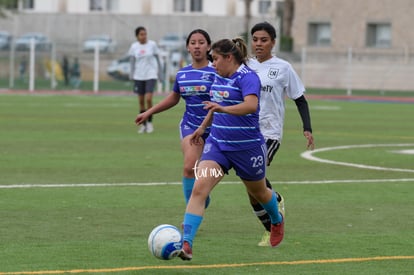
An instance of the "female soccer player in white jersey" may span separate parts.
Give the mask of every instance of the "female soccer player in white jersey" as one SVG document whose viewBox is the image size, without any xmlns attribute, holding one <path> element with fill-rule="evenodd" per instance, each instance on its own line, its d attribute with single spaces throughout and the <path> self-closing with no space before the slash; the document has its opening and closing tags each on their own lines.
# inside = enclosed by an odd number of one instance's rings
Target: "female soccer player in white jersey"
<svg viewBox="0 0 414 275">
<path fill-rule="evenodd" d="M 184 162 L 182 184 L 185 201 L 188 202 L 193 186 L 195 180 L 194 169 L 193 169 L 196 162 L 200 157 L 203 149 L 204 141 L 196 145 L 190 145 L 190 136 L 201 124 L 208 112 L 204 107 L 203 102 L 210 99 L 210 88 L 215 77 L 215 71 L 211 63 L 209 53 L 211 46 L 211 40 L 209 34 L 205 31 L 201 29 L 196 29 L 189 34 L 186 43 L 187 49 L 192 58 L 192 63 L 177 72 L 173 90 L 169 95 L 160 102 L 151 108 L 137 116 L 135 121 L 138 125 L 143 123 L 154 114 L 164 111 L 178 104 L 180 97 L 184 99 L 186 104 L 186 108 L 180 124 L 180 130 L 181 146 L 184 158 Z M 205 139 L 208 135 L 210 129 L 207 129 L 203 137 Z M 206 207 L 209 202 L 209 197 L 206 202 Z"/>
<path fill-rule="evenodd" d="M 158 79 L 162 80 L 161 73 L 161 66 L 159 58 L 159 49 L 154 40 L 148 40 L 147 35 L 147 30 L 141 26 L 135 29 L 135 34 L 137 41 L 131 44 L 128 54 L 129 54 L 131 66 L 130 79 L 134 81 L 134 87 L 133 92 L 138 95 L 139 107 L 139 111 L 142 112 L 152 107 L 152 103 L 153 93 Z M 152 116 L 151 115 L 138 131 L 138 133 L 149 133 L 153 132 Z"/>
<path fill-rule="evenodd" d="M 311 125 L 311 120 L 307 101 L 304 96 L 305 88 L 297 74 L 289 63 L 284 60 L 272 55 L 272 50 L 275 44 L 276 34 L 275 28 L 267 22 L 255 24 L 251 30 L 252 40 L 251 46 L 255 57 L 249 59 L 248 66 L 254 70 L 259 76 L 261 83 L 260 114 L 260 129 L 266 141 L 267 149 L 267 165 L 269 166 L 280 145 L 282 138 L 285 113 L 285 97 L 292 99 L 296 105 L 303 123 L 303 134 L 307 141 L 306 149 L 314 149 L 314 142 Z M 269 246 L 270 218 L 263 208 L 255 199 L 250 196 L 250 201 L 255 213 L 263 224 L 266 229 L 265 233 L 259 246 Z M 283 214 L 284 209 L 283 202 L 279 206 Z M 270 183 L 266 177 L 267 187 L 272 188 Z M 280 194 L 278 200 L 283 200 Z"/>
<path fill-rule="evenodd" d="M 263 207 L 270 217 L 271 221 L 271 228 L 270 241 L 272 246 L 276 246 L 282 241 L 284 232 L 283 216 L 279 213 L 276 195 L 273 191 L 266 187 L 265 179 L 266 161 L 266 147 L 263 136 L 260 131 L 259 122 L 259 111 L 260 81 L 256 73 L 245 65 L 247 57 L 247 49 L 243 40 L 239 38 L 234 40 L 224 39 L 215 42 L 212 46 L 213 65 L 218 73 L 210 90 L 211 100 L 205 102 L 205 109 L 210 110 L 202 124 L 194 133 L 191 140 L 196 144 L 201 140 L 207 126 L 211 126 L 211 131 L 205 143 L 201 159 L 196 169 L 196 179 L 193 190 L 184 215 L 183 225 L 183 247 L 179 256 L 184 260 L 191 260 L 193 241 L 204 216 L 205 209 L 204 204 L 211 191 L 221 180 L 228 171 L 233 168 L 244 184 L 247 190 Z"/>
</svg>

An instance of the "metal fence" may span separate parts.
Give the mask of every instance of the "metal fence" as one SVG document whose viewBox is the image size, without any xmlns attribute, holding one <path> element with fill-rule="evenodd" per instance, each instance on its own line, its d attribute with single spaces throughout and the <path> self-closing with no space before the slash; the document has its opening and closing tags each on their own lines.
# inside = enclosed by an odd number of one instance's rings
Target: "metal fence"
<svg viewBox="0 0 414 275">
<path fill-rule="evenodd" d="M 32 91 L 39 89 L 61 90 L 64 89 L 92 89 L 95 93 L 102 89 L 129 89 L 128 85 L 124 85 L 128 80 L 130 68 L 127 52 L 129 45 L 123 46 L 124 50 L 113 52 L 101 52 L 98 47 L 92 51 L 85 52 L 77 47 L 70 47 L 70 45 L 58 45 L 52 44 L 51 48 L 44 50 L 36 49 L 34 44 L 32 49 L 16 50 L 13 46 L 8 49 L 0 51 L 0 89 L 5 89 L 18 90 L 22 89 Z M 162 50 L 160 55 L 165 78 L 161 88 L 164 91 L 170 91 L 175 74 L 179 68 L 188 63 L 188 56 L 183 52 L 179 50 Z M 74 87 L 70 82 L 66 85 L 64 79 L 64 75 L 63 60 L 65 56 L 69 64 L 69 72 L 73 65 L 76 58 L 79 62 L 82 82 L 90 84 L 78 87 Z M 106 83 L 103 88 L 102 83 Z"/>
<path fill-rule="evenodd" d="M 404 49 L 390 51 L 380 50 L 376 52 L 368 52 L 364 49 L 346 48 L 336 52 L 326 52 L 319 50 L 305 48 L 299 53 L 287 54 L 276 53 L 289 61 L 301 77 L 306 87 L 328 89 L 345 89 L 348 94 L 355 90 L 392 91 L 414 91 L 414 52 Z M 72 85 L 65 86 L 63 79 L 62 61 L 64 56 L 68 57 L 71 66 L 75 58 L 79 59 L 83 84 L 80 89 L 97 91 L 106 89 L 119 90 L 131 90 L 131 86 L 127 84 L 125 73 L 128 69 L 128 61 L 124 57 L 129 46 L 125 45 L 123 49 L 114 53 L 96 52 L 84 52 L 77 47 L 59 44 L 46 51 L 34 51 L 32 56 L 29 51 L 17 51 L 13 49 L 0 51 L 0 89 L 27 90 L 48 89 L 52 90 L 73 89 Z M 164 74 L 167 76 L 159 89 L 166 92 L 170 90 L 177 70 L 183 65 L 189 62 L 188 57 L 181 52 L 171 52 L 165 51 L 162 57 L 164 65 Z M 118 65 L 119 73 L 114 64 L 116 60 L 121 61 Z M 112 72 L 109 71 L 112 66 Z"/>
<path fill-rule="evenodd" d="M 307 87 L 317 88 L 338 89 L 345 89 L 349 95 L 354 90 L 370 90 L 383 92 L 386 91 L 414 91 L 414 51 L 407 48 L 401 49 L 379 49 L 375 51 L 348 47 L 339 50 L 335 52 L 318 49 L 303 48 L 300 54 L 291 56 L 287 56 L 301 77 Z"/>
</svg>

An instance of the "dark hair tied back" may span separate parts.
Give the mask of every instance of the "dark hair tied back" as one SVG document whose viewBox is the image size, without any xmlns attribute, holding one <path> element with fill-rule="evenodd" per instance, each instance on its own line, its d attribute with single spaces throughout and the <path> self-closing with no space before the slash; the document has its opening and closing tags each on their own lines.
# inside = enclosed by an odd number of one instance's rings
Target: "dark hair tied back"
<svg viewBox="0 0 414 275">
<path fill-rule="evenodd" d="M 247 47 L 243 39 L 238 37 L 239 38 L 229 39 L 223 39 L 216 42 L 212 45 L 212 50 L 218 54 L 224 56 L 233 55 L 237 61 L 237 62 L 241 64 L 245 64 L 247 61 Z"/>
</svg>

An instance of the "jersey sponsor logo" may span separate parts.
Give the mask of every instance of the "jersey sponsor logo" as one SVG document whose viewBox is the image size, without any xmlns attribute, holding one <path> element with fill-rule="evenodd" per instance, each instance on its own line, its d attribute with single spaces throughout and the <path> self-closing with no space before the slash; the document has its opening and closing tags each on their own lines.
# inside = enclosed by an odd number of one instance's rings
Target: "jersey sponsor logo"
<svg viewBox="0 0 414 275">
<path fill-rule="evenodd" d="M 226 91 L 210 90 L 210 95 L 212 99 L 212 101 L 218 102 L 222 102 L 224 99 L 229 97 L 229 93 L 230 92 Z"/>
<path fill-rule="evenodd" d="M 261 86 L 261 91 L 263 92 L 267 92 L 271 93 L 273 89 L 273 87 L 269 85 L 265 85 L 267 86 Z"/>
<path fill-rule="evenodd" d="M 268 77 L 271 79 L 276 79 L 279 73 L 279 69 L 274 68 L 270 68 L 268 72 Z"/>
<path fill-rule="evenodd" d="M 146 50 L 144 49 L 140 49 L 139 51 L 138 49 L 138 54 L 136 55 L 140 56 L 144 56 L 146 54 Z"/>
<path fill-rule="evenodd" d="M 189 95 L 197 94 L 199 92 L 203 92 L 207 91 L 207 87 L 205 85 L 202 85 L 198 86 L 188 86 L 180 87 L 180 91 L 182 94 Z"/>
</svg>

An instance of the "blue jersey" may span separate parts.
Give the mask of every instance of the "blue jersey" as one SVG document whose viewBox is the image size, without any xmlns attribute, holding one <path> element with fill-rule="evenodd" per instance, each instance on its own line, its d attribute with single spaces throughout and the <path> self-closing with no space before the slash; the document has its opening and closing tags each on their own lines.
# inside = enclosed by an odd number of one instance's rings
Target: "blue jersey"
<svg viewBox="0 0 414 275">
<path fill-rule="evenodd" d="M 210 101 L 210 89 L 216 74 L 214 68 L 210 65 L 200 69 L 194 69 L 191 64 L 181 69 L 177 72 L 175 82 L 173 87 L 173 91 L 180 94 L 185 101 L 186 107 L 183 117 L 183 122 L 194 130 L 198 128 L 201 124 L 208 112 L 204 107 L 203 101 Z M 205 131 L 208 132 L 209 128 Z"/>
<path fill-rule="evenodd" d="M 248 149 L 262 144 L 264 139 L 260 131 L 259 122 L 259 113 L 260 109 L 258 103 L 257 110 L 253 113 L 241 116 L 215 112 L 213 118 L 209 139 L 214 140 L 222 151 L 236 151 Z M 215 102 L 223 106 L 228 106 L 242 103 L 247 95 L 256 95 L 260 100 L 260 91 L 261 87 L 260 80 L 255 72 L 245 65 L 241 65 L 237 71 L 229 78 L 225 78 L 217 75 L 210 91 L 211 101 Z"/>
</svg>

